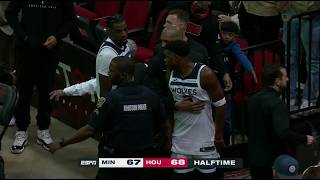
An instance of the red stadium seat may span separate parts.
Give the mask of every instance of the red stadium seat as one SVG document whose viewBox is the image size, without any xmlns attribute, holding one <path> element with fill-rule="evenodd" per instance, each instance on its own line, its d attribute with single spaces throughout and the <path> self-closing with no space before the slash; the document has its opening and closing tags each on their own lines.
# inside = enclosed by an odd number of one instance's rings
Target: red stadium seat
<svg viewBox="0 0 320 180">
<path fill-rule="evenodd" d="M 146 48 L 141 46 L 137 46 L 137 48 L 134 59 L 135 59 L 135 62 L 138 62 L 147 63 L 152 56 L 153 56 L 154 52 L 154 51 L 149 48 Z"/>
<path fill-rule="evenodd" d="M 158 32 L 161 28 L 159 27 L 162 26 L 164 24 L 165 18 L 166 18 L 168 13 L 168 9 L 165 9 L 161 11 L 159 15 L 153 28 L 153 31 L 150 39 L 149 46 L 150 49 L 154 50 L 156 46 L 157 42 L 157 38 L 160 33 Z"/>
<path fill-rule="evenodd" d="M 123 15 L 127 23 L 128 28 L 129 32 L 134 31 L 145 30 L 148 24 L 149 14 L 150 14 L 151 2 L 149 1 L 126 1 L 124 7 L 123 11 Z"/>
<path fill-rule="evenodd" d="M 98 17 L 97 16 L 95 13 L 88 10 L 84 8 L 79 5 L 74 5 L 74 8 L 76 15 L 81 16 L 86 18 L 90 21 Z"/>
<path fill-rule="evenodd" d="M 148 48 L 139 46 L 138 47 L 135 57 L 135 61 L 138 62 L 142 62 L 147 63 L 152 56 L 153 56 L 157 41 L 157 37 L 159 34 L 158 30 L 160 30 L 159 25 L 160 27 L 163 23 L 167 15 L 168 11 L 169 10 L 165 9 L 160 12 L 160 13 L 152 30 L 152 33 L 150 38 Z"/>
<path fill-rule="evenodd" d="M 122 7 L 122 1 L 96 1 L 94 5 L 94 11 L 97 15 L 97 17 L 112 16 L 118 13 L 121 13 Z"/>
</svg>

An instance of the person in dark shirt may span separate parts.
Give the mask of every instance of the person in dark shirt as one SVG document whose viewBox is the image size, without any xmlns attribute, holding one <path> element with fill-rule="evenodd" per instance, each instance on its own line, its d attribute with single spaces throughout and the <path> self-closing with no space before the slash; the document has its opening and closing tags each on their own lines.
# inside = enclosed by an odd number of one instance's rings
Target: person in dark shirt
<svg viewBox="0 0 320 180">
<path fill-rule="evenodd" d="M 210 67 L 215 70 L 222 74 L 226 73 L 226 69 L 223 65 L 223 58 L 221 54 L 222 48 L 221 39 L 219 33 L 219 24 L 218 17 L 211 13 L 210 6 L 212 2 L 210 1 L 188 1 L 184 3 L 180 3 L 180 8 L 179 5 L 173 6 L 177 9 L 181 9 L 185 11 L 189 14 L 190 21 L 188 22 L 188 26 L 186 30 L 187 36 L 188 37 L 193 39 L 205 46 L 208 51 L 209 55 Z"/>
<path fill-rule="evenodd" d="M 49 92 L 52 89 L 57 66 L 59 61 L 57 56 L 60 45 L 60 40 L 68 35 L 70 29 L 75 16 L 72 1 L 59 1 L 51 0 L 49 1 L 11 1 L 6 9 L 5 14 L 8 23 L 13 29 L 17 40 L 15 41 L 16 48 L 17 80 L 16 84 L 19 95 L 18 101 L 16 106 L 15 115 L 17 127 L 16 137 L 11 148 L 11 153 L 22 153 L 26 144 L 28 143 L 28 138 L 27 129 L 30 123 L 30 107 L 34 86 L 38 89 L 38 113 L 36 118 L 38 127 L 37 136 L 37 143 L 48 150 L 47 145 L 52 142 L 49 131 L 51 111 L 51 106 L 49 98 Z M 18 17 L 21 11 L 21 21 Z"/>
<path fill-rule="evenodd" d="M 192 39 L 196 41 L 202 45 L 207 49 L 209 57 L 207 65 L 214 70 L 224 83 L 226 91 L 232 89 L 232 82 L 227 68 L 224 63 L 222 54 L 223 50 L 221 39 L 219 33 L 219 27 L 218 18 L 209 12 L 209 6 L 204 6 L 207 8 L 208 12 L 201 15 L 197 15 L 198 9 L 193 13 L 192 9 L 197 9 L 199 6 L 191 6 L 190 2 L 188 3 L 178 3 L 182 6 L 178 9 L 173 9 L 168 12 L 165 23 L 163 27 L 170 25 L 178 26 L 185 32 L 184 39 Z M 204 3 L 208 1 L 196 1 L 200 4 L 208 5 L 210 4 Z M 203 11 L 201 7 L 200 9 L 201 13 Z"/>
<path fill-rule="evenodd" d="M 183 31 L 179 27 L 175 26 L 168 26 L 162 30 L 161 37 L 161 42 L 157 45 L 154 56 L 151 59 L 148 64 L 148 68 L 147 75 L 144 80 L 144 84 L 159 94 L 164 102 L 166 106 L 167 111 L 172 111 L 174 107 L 169 98 L 168 97 L 168 89 L 167 85 L 168 79 L 166 72 L 167 68 L 165 61 L 164 48 L 167 43 L 176 40 L 183 40 L 187 42 L 190 48 L 190 55 L 194 62 L 199 62 L 207 65 L 208 55 L 207 50 L 203 46 L 197 42 L 188 38 L 184 39 L 185 35 Z M 190 101 L 186 101 L 187 103 Z"/>
<path fill-rule="evenodd" d="M 290 130 L 287 107 L 285 103 L 280 98 L 281 91 L 285 88 L 288 80 L 286 69 L 276 64 L 269 65 L 265 65 L 262 74 L 262 80 L 265 87 L 251 98 L 248 108 L 249 116 L 248 138 L 249 162 L 250 172 L 253 179 L 265 178 L 272 179 L 273 177 L 272 165 L 276 157 L 283 153 L 283 146 L 285 143 L 294 144 L 305 144 L 309 145 L 315 143 L 315 138 L 312 136 L 299 134 Z"/>
<path fill-rule="evenodd" d="M 113 90 L 108 94 L 107 98 L 101 97 L 97 103 L 97 107 L 89 123 L 80 129 L 71 137 L 65 140 L 53 142 L 49 146 L 52 153 L 65 146 L 83 141 L 93 135 L 96 131 L 100 131 L 104 134 L 99 143 L 99 157 L 104 158 L 137 157 L 141 158 L 148 157 L 157 157 L 157 149 L 159 145 L 154 138 L 161 133 L 166 135 L 168 141 L 165 143 L 169 148 L 169 132 L 171 132 L 169 127 L 164 107 L 157 95 L 149 89 L 135 82 L 133 77 L 134 73 L 134 62 L 123 56 L 118 56 L 113 59 L 110 65 L 109 77 L 113 85 L 117 85 L 117 88 Z M 142 169 L 106 169 L 102 168 L 98 170 L 97 178 L 112 179 L 132 178 L 136 179 L 149 177 L 149 171 Z"/>
</svg>

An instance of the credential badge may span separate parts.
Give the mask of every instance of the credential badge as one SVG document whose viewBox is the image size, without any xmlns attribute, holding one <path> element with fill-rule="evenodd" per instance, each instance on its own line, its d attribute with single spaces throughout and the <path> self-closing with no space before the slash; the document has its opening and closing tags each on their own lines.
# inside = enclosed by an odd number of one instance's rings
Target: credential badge
<svg viewBox="0 0 320 180">
<path fill-rule="evenodd" d="M 105 102 L 106 102 L 106 98 L 104 97 L 100 97 L 98 100 L 98 101 L 96 105 L 97 109 L 98 108 L 102 107 Z"/>
</svg>

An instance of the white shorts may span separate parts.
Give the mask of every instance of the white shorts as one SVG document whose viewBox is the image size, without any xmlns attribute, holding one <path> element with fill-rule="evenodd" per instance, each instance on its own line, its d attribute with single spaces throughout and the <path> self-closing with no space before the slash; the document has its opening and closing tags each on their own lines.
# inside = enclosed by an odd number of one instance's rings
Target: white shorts
<svg viewBox="0 0 320 180">
<path fill-rule="evenodd" d="M 187 173 L 191 172 L 195 170 L 197 170 L 202 173 L 212 173 L 216 171 L 216 167 L 202 168 L 198 167 L 194 167 L 193 164 L 192 165 L 188 165 L 188 168 L 184 168 L 174 169 L 174 172 L 177 173 Z M 171 158 L 187 158 L 188 160 L 197 159 L 217 159 L 221 157 L 217 157 L 216 154 L 204 155 L 189 155 L 181 154 L 173 152 L 172 151 Z"/>
</svg>

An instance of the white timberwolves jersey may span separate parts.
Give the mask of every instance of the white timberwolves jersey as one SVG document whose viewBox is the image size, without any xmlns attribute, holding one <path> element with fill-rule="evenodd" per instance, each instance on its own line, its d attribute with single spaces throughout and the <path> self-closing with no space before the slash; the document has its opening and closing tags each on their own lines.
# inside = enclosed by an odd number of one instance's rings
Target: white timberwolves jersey
<svg viewBox="0 0 320 180">
<path fill-rule="evenodd" d="M 118 56 L 126 56 L 130 58 L 132 58 L 132 49 L 131 49 L 129 44 L 127 43 L 122 47 L 120 47 L 116 46 L 114 42 L 109 38 L 107 38 L 101 46 L 97 55 L 96 64 L 96 78 L 97 78 L 96 82 L 97 86 L 96 90 L 98 98 L 100 97 L 100 89 L 99 74 L 101 74 L 105 76 L 108 76 L 109 72 L 109 66 L 111 62 L 112 59 Z M 114 86 L 111 88 L 113 89 L 116 87 Z"/>
<path fill-rule="evenodd" d="M 200 100 L 205 102 L 205 106 L 203 110 L 199 113 L 194 113 L 182 111 L 174 111 L 174 129 L 172 137 L 172 151 L 176 153 L 186 154 L 193 155 L 201 155 L 216 154 L 219 159 L 219 155 L 215 149 L 214 144 L 215 128 L 213 120 L 212 113 L 211 101 L 209 96 L 206 90 L 202 89 L 200 83 L 200 74 L 201 70 L 206 66 L 198 63 L 195 65 L 193 70 L 187 77 L 183 78 L 177 73 L 172 70 L 169 81 L 169 87 L 175 101 L 180 101 L 186 97 L 192 97 L 192 100 L 195 102 Z"/>
</svg>

